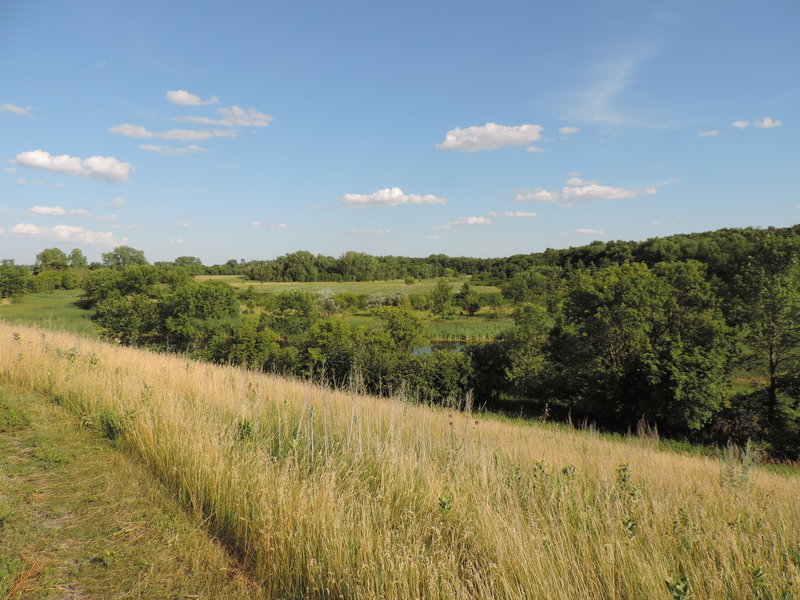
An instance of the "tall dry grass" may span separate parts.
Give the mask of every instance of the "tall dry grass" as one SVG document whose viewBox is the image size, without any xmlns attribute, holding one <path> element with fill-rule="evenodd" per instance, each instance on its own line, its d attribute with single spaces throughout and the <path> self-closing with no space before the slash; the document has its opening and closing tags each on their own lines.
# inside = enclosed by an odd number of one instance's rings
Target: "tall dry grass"
<svg viewBox="0 0 800 600">
<path fill-rule="evenodd" d="M 561 599 L 637 599 L 680 598 L 683 576 L 697 599 L 800 598 L 800 482 L 755 470 L 743 473 L 735 464 L 723 469 L 718 461 L 656 452 L 642 441 L 618 442 L 585 432 L 518 426 L 467 415 L 327 390 L 300 382 L 109 345 L 69 335 L 0 324 L 0 373 L 5 380 L 48 395 L 88 423 L 102 428 L 125 449 L 137 455 L 205 525 L 237 553 L 270 598 L 442 599 L 478 598 Z"/>
</svg>

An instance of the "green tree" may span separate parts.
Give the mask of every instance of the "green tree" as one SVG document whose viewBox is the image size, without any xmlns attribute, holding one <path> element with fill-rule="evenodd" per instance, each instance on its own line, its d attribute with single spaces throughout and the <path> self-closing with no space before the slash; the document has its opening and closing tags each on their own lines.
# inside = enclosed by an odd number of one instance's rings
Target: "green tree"
<svg viewBox="0 0 800 600">
<path fill-rule="evenodd" d="M 38 274 L 44 271 L 51 270 L 64 270 L 68 268 L 69 264 L 68 256 L 61 250 L 57 248 L 49 248 L 43 250 L 37 254 L 34 269 L 34 273 Z"/>
<path fill-rule="evenodd" d="M 402 352 L 409 352 L 413 349 L 424 345 L 427 341 L 425 333 L 426 327 L 422 319 L 406 308 L 391 306 L 384 306 L 377 309 L 375 313 L 381 320 L 384 327 L 390 336 L 398 350 Z"/>
<path fill-rule="evenodd" d="M 745 327 L 745 339 L 750 352 L 748 361 L 756 371 L 762 373 L 766 382 L 764 405 L 767 421 L 774 426 L 777 422 L 782 403 L 793 404 L 797 401 L 789 398 L 782 401 L 782 383 L 796 378 L 800 372 L 800 264 L 797 257 L 800 253 L 800 245 L 796 239 L 769 237 L 755 250 L 738 281 L 738 287 L 741 291 L 741 299 L 736 312 L 738 319 Z"/>
<path fill-rule="evenodd" d="M 4 261 L 0 266 L 0 297 L 5 298 L 17 298 L 23 295 L 29 291 L 31 283 L 31 274 L 28 267 L 20 265 L 14 265 L 12 261 Z"/>
<path fill-rule="evenodd" d="M 449 281 L 445 279 L 438 279 L 434 288 L 429 295 L 431 303 L 431 312 L 441 318 L 450 318 L 454 313 L 454 309 L 453 302 L 454 298 L 451 285 Z"/>
<path fill-rule="evenodd" d="M 88 265 L 88 261 L 86 257 L 80 249 L 76 248 L 70 251 L 68 260 L 71 267 L 78 269 L 86 269 Z"/>
<path fill-rule="evenodd" d="M 110 268 L 120 268 L 132 265 L 146 265 L 148 264 L 143 251 L 127 246 L 120 246 L 107 253 L 102 254 L 103 265 Z"/>
</svg>

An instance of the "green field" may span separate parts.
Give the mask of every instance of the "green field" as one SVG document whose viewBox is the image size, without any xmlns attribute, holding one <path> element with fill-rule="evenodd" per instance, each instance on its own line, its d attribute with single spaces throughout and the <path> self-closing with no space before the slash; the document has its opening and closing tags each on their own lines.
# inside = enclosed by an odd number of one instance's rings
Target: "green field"
<svg viewBox="0 0 800 600">
<path fill-rule="evenodd" d="M 0 305 L 0 318 L 8 322 L 39 326 L 47 329 L 68 331 L 91 337 L 98 337 L 98 332 L 91 320 L 92 311 L 83 309 L 79 305 L 83 292 L 79 290 L 58 290 L 51 293 L 28 294 L 18 303 L 7 303 Z M 339 292 L 389 295 L 399 291 L 411 294 L 424 294 L 433 289 L 436 280 L 423 280 L 407 286 L 402 280 L 366 282 L 270 283 L 248 282 L 237 276 L 201 276 L 199 280 L 221 281 L 237 287 L 253 286 L 260 291 L 275 292 L 297 289 L 314 293 L 324 290 Z M 495 315 L 484 308 L 474 316 L 460 316 L 447 320 L 434 319 L 427 311 L 416 311 L 428 324 L 427 334 L 434 340 L 473 341 L 494 339 L 513 326 L 513 321 L 508 314 Z M 340 314 L 342 319 L 353 325 L 377 326 L 380 320 L 367 312 Z M 497 292 L 499 288 L 488 286 L 472 286 L 477 292 Z M 467 278 L 453 279 L 453 287 L 456 292 Z"/>
<path fill-rule="evenodd" d="M 426 294 L 433 290 L 438 280 L 434 279 L 419 280 L 412 284 L 408 285 L 402 280 L 375 281 L 365 282 L 261 282 L 247 280 L 240 276 L 214 275 L 195 277 L 202 281 L 221 281 L 236 287 L 253 286 L 259 291 L 276 292 L 287 290 L 301 290 L 314 293 L 324 290 L 330 290 L 336 293 L 342 293 L 391 294 L 399 291 L 409 294 Z M 470 280 L 470 277 L 450 278 L 454 292 L 458 291 L 463 283 Z M 480 293 L 499 292 L 499 288 L 492 286 L 474 285 L 473 289 Z"/>
<path fill-rule="evenodd" d="M 68 331 L 91 337 L 97 337 L 98 333 L 91 319 L 92 311 L 81 308 L 78 304 L 83 294 L 83 290 L 58 290 L 51 293 L 43 293 L 29 294 L 23 297 L 21 303 L 5 303 L 0 306 L 0 319 L 13 323 L 39 326 L 47 329 Z"/>
</svg>

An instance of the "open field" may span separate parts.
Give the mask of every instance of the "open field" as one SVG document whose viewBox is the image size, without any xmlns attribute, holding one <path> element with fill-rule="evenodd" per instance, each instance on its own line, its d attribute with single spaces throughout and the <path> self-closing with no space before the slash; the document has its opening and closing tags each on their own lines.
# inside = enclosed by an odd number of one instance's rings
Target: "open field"
<svg viewBox="0 0 800 600">
<path fill-rule="evenodd" d="M 800 509 L 798 480 L 768 473 L 732 455 L 725 461 L 658 452 L 648 440 L 610 440 L 589 432 L 514 425 L 478 416 L 329 391 L 305 383 L 104 344 L 72 335 L 0 324 L 0 371 L 5 382 L 46 395 L 140 460 L 195 518 L 235 553 L 267 598 L 446 599 L 474 598 L 579 599 L 689 598 L 681 591 L 689 587 L 695 599 L 796 598 L 800 583 Z"/>
<path fill-rule="evenodd" d="M 277 292 L 287 290 L 301 290 L 314 293 L 324 290 L 330 290 L 336 293 L 344 292 L 349 293 L 381 294 L 388 295 L 399 291 L 408 294 L 426 294 L 433 290 L 438 280 L 434 279 L 419 280 L 412 284 L 408 285 L 402 280 L 355 282 L 265 282 L 251 281 L 239 276 L 214 275 L 196 276 L 198 280 L 206 280 L 221 281 L 236 287 L 250 286 L 259 291 Z M 454 292 L 458 291 L 463 283 L 470 280 L 469 276 L 468 277 L 450 278 Z M 472 288 L 478 292 L 499 292 L 499 287 L 476 285 Z"/>
<path fill-rule="evenodd" d="M 10 323 L 16 323 L 39 326 L 48 329 L 69 331 L 90 337 L 97 337 L 98 333 L 91 319 L 92 311 L 82 309 L 76 304 L 81 298 L 83 290 L 58 290 L 50 293 L 38 293 L 24 295 L 20 303 L 9 303 L 0 305 L 0 318 Z"/>
</svg>

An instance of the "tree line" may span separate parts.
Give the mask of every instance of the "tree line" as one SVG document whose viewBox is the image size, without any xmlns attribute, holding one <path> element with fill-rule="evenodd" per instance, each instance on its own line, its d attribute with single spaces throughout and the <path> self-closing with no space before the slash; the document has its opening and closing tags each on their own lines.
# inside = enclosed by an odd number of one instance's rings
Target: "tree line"
<svg viewBox="0 0 800 600">
<path fill-rule="evenodd" d="M 190 353 L 198 358 L 307 377 L 380 394 L 401 394 L 438 403 L 469 396 L 490 407 L 528 406 L 560 416 L 591 420 L 607 428 L 623 431 L 644 420 L 669 435 L 701 441 L 756 440 L 772 456 L 797 459 L 800 449 L 800 229 L 780 229 L 732 229 L 636 242 L 593 243 L 582 247 L 500 259 L 402 259 L 344 254 L 349 270 L 326 271 L 341 277 L 379 276 L 381 262 L 410 278 L 409 265 L 427 260 L 446 275 L 471 270 L 471 282 L 494 282 L 503 292 L 499 298 L 476 294 L 467 282 L 457 294 L 445 278 L 428 294 L 385 296 L 312 294 L 296 291 L 257 295 L 252 289 L 239 292 L 221 282 L 198 282 L 193 275 L 213 270 L 190 256 L 150 266 L 141 251 L 123 247 L 103 255 L 103 268 L 89 268 L 77 255 L 43 251 L 26 277 L 64 281 L 65 274 L 80 271 L 86 300 L 104 334 L 121 342 Z M 427 345 L 421 313 L 443 318 L 503 303 L 513 307 L 514 327 L 494 341 L 467 345 L 460 351 L 414 351 Z M 358 327 L 334 316 L 337 309 L 358 304 L 371 311 L 379 325 Z M 293 253 L 272 262 L 309 266 L 318 259 L 309 253 Z M 315 271 L 281 270 L 279 277 L 307 277 Z M 0 273 L 21 273 L 21 267 L 3 263 Z M 12 277 L 2 276 L 0 289 L 5 289 Z"/>
</svg>

